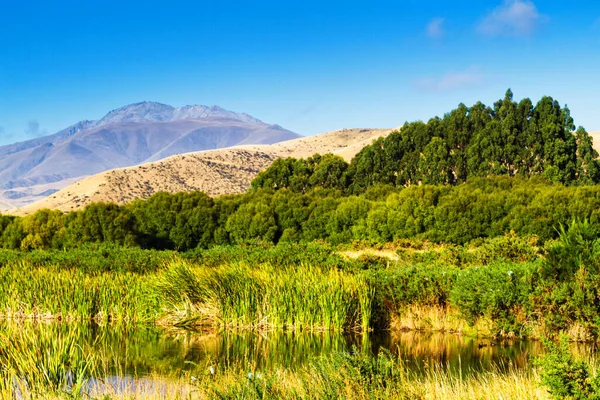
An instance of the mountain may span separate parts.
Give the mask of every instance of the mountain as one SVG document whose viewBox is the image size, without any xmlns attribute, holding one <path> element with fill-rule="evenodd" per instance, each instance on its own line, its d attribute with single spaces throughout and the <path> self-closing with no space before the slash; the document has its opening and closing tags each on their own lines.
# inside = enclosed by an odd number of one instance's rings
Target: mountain
<svg viewBox="0 0 600 400">
<path fill-rule="evenodd" d="M 248 144 L 270 144 L 300 136 L 277 125 L 269 125 L 245 113 L 237 113 L 217 107 L 197 106 L 174 107 L 154 102 L 143 102 L 126 106 L 112 111 L 98 121 L 82 121 L 52 135 L 0 147 L 0 203 L 4 203 L 4 208 L 25 203 L 34 199 L 37 195 L 62 188 L 72 179 L 81 178 L 111 169 L 129 166 L 161 159 L 175 154 Z"/>
<path fill-rule="evenodd" d="M 37 202 L 12 211 L 15 215 L 26 215 L 42 208 L 58 209 L 64 211 L 71 211 L 79 209 L 92 202 L 112 202 L 123 204 L 138 199 L 145 199 L 160 191 L 174 192 L 200 190 L 211 196 L 226 194 L 242 193 L 250 187 L 250 183 L 258 173 L 267 168 L 275 159 L 283 157 L 305 158 L 317 153 L 333 153 L 341 156 L 348 161 L 365 146 L 371 144 L 374 139 L 381 136 L 386 136 L 393 130 L 387 129 L 344 129 L 323 134 L 286 141 L 268 145 L 245 145 L 215 150 L 195 152 L 172 156 L 162 160 L 108 171 L 83 179 Z"/>
</svg>

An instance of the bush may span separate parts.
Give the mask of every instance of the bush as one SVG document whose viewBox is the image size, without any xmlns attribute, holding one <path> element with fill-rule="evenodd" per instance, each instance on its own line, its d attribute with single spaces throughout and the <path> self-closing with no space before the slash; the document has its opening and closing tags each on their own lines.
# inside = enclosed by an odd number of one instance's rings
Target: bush
<svg viewBox="0 0 600 400">
<path fill-rule="evenodd" d="M 525 313 L 528 308 L 528 297 L 530 292 L 529 281 L 531 270 L 535 268 L 535 264 L 513 264 L 500 263 L 482 267 L 474 267 L 461 271 L 458 275 L 455 284 L 450 293 L 450 303 L 458 309 L 463 317 L 472 325 L 481 317 L 489 318 L 494 324 L 497 332 L 521 332 L 526 319 Z"/>
<path fill-rule="evenodd" d="M 569 351 L 567 337 L 562 337 L 558 345 L 556 345 L 549 341 L 544 342 L 548 354 L 546 354 L 536 360 L 536 364 L 542 368 L 541 376 L 543 384 L 549 388 L 550 393 L 554 399 L 591 400 L 595 400 L 600 399 L 600 377 L 597 373 L 593 374 L 590 364 L 583 360 L 576 360 Z"/>
</svg>

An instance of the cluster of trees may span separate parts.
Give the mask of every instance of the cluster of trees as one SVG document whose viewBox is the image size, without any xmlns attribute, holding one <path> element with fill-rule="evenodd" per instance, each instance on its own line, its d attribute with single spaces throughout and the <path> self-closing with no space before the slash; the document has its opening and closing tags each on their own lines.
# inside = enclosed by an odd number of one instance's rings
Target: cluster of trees
<svg viewBox="0 0 600 400">
<path fill-rule="evenodd" d="M 544 97 L 535 105 L 527 98 L 515 103 L 510 89 L 503 99 L 496 102 L 492 109 L 480 102 L 469 108 L 462 104 L 442 118 L 433 118 L 428 123 L 416 122 L 405 124 L 402 129 L 376 141 L 359 152 L 349 165 L 342 159 L 331 155 L 303 160 L 286 159 L 277 161 L 256 179 L 254 187 L 303 191 L 313 187 L 335 188 L 357 195 L 373 185 L 384 184 L 404 187 L 414 184 L 456 184 L 466 182 L 469 178 L 493 175 L 520 176 L 526 177 L 540 175 L 552 182 L 583 185 L 600 183 L 600 165 L 597 152 L 592 148 L 592 139 L 583 128 L 576 129 L 569 110 L 550 97 Z"/>
<path fill-rule="evenodd" d="M 496 237 L 511 231 L 523 236 L 536 235 L 543 241 L 557 236 L 556 228 L 561 224 L 568 224 L 574 219 L 588 219 L 592 225 L 600 228 L 600 186 L 570 186 L 549 182 L 541 177 L 529 178 L 489 177 L 473 179 L 462 185 L 415 185 L 405 188 L 381 185 L 372 187 L 360 195 L 344 195 L 340 190 L 316 188 L 300 193 L 290 190 L 257 189 L 242 195 L 211 198 L 201 192 L 172 194 L 160 193 L 144 201 L 137 201 L 125 206 L 99 203 L 93 204 L 80 211 L 64 214 L 58 211 L 42 210 L 23 218 L 0 216 L 0 247 L 14 249 L 53 249 L 75 248 L 90 243 L 108 243 L 145 248 L 185 250 L 228 244 L 325 240 L 334 244 L 362 240 L 382 243 L 404 238 L 413 238 L 442 242 L 463 244 L 477 238 Z"/>
</svg>

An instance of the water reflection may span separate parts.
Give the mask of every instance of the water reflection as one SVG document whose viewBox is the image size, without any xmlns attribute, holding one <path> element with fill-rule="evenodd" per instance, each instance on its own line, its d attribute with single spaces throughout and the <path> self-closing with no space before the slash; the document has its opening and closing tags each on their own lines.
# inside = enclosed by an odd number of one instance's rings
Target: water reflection
<svg viewBox="0 0 600 400">
<path fill-rule="evenodd" d="M 121 376 L 175 375 L 188 370 L 207 370 L 209 365 L 225 368 L 232 365 L 241 365 L 253 370 L 277 367 L 298 368 L 305 364 L 308 359 L 337 352 L 357 351 L 375 354 L 381 349 L 386 349 L 404 360 L 414 373 L 421 373 L 433 368 L 442 368 L 452 373 L 467 375 L 487 370 L 503 371 L 511 367 L 524 368 L 530 365 L 530 359 L 544 351 L 541 343 L 534 341 L 503 341 L 481 340 L 454 335 L 395 332 L 383 332 L 367 335 L 350 335 L 327 333 L 260 332 L 250 331 L 213 333 L 163 329 L 155 326 L 130 327 L 100 326 L 93 324 L 35 324 L 31 323 L 19 324 L 0 324 L 0 335 L 11 335 L 17 330 L 26 331 L 28 335 L 50 335 L 54 337 L 67 336 L 79 343 L 88 343 L 103 361 L 105 368 Z M 573 351 L 583 354 L 595 351 L 591 346 L 575 345 Z"/>
<path fill-rule="evenodd" d="M 543 350 L 542 343 L 535 341 L 528 341 L 510 340 L 498 341 L 486 339 L 476 339 L 463 336 L 437 333 L 430 334 L 407 332 L 399 332 L 390 334 L 382 338 L 385 342 L 377 344 L 381 347 L 390 349 L 401 358 L 415 371 L 426 371 L 431 368 L 439 368 L 464 375 L 468 375 L 487 370 L 506 371 L 510 368 L 524 368 L 530 365 L 531 358 L 540 354 Z"/>
</svg>

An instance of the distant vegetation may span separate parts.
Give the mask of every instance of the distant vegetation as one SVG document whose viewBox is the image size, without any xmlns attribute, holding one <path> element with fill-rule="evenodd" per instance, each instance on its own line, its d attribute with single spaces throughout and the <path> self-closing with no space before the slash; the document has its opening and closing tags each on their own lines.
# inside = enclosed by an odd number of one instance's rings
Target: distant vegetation
<svg viewBox="0 0 600 400">
<path fill-rule="evenodd" d="M 125 206 L 98 203 L 87 206 L 84 210 L 65 214 L 58 211 L 42 210 L 23 218 L 0 216 L 0 248 L 20 250 L 53 249 L 59 250 L 82 248 L 91 245 L 107 244 L 148 249 L 184 251 L 218 245 L 291 242 L 322 240 L 337 244 L 358 240 L 381 244 L 401 239 L 427 240 L 438 243 L 464 244 L 476 239 L 501 236 L 512 231 L 521 236 L 536 235 L 541 242 L 556 238 L 560 224 L 567 225 L 575 219 L 588 221 L 594 229 L 600 228 L 600 186 L 568 186 L 558 183 L 550 183 L 542 177 L 528 178 L 491 177 L 473 179 L 461 185 L 415 185 L 405 188 L 377 185 L 358 195 L 343 195 L 339 190 L 316 188 L 301 193 L 290 190 L 257 189 L 240 196 L 224 196 L 213 199 L 199 192 L 174 194 L 160 193 L 145 201 L 137 201 Z"/>
<path fill-rule="evenodd" d="M 558 102 L 549 97 L 544 97 L 535 105 L 527 98 L 515 103 L 510 89 L 504 99 L 497 101 L 491 109 L 480 102 L 469 108 L 463 104 L 440 118 L 433 118 L 427 123 L 419 122 L 407 123 L 398 131 L 363 148 L 348 165 L 339 158 L 331 156 L 313 158 L 306 160 L 281 159 L 254 180 L 253 187 L 274 188 L 288 188 L 294 191 L 305 191 L 312 187 L 337 188 L 347 193 L 360 194 L 370 187 L 383 184 L 401 187 L 417 184 L 439 185 L 464 183 L 471 178 L 495 175 L 528 177 L 541 175 L 550 182 L 581 185 L 598 183 L 600 179 L 600 166 L 597 153 L 592 146 L 592 139 L 583 128 L 576 129 L 568 107 L 561 108 Z"/>
</svg>

